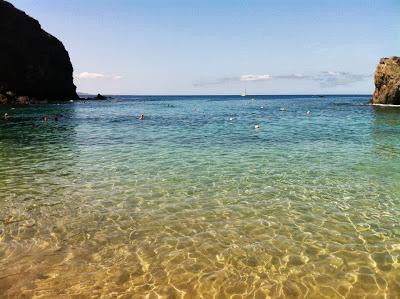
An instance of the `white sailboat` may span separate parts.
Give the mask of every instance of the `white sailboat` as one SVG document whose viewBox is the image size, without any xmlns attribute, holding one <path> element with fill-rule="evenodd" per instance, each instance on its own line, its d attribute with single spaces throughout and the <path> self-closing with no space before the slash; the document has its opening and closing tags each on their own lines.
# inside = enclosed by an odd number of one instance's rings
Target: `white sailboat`
<svg viewBox="0 0 400 299">
<path fill-rule="evenodd" d="M 241 93 L 242 98 L 243 97 L 247 96 L 247 93 L 245 88 L 244 92 Z"/>
</svg>

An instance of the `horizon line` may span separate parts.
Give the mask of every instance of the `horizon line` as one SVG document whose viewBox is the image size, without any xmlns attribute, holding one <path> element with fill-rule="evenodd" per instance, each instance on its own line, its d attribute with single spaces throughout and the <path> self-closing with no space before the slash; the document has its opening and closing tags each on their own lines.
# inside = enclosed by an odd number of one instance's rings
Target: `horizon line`
<svg viewBox="0 0 400 299">
<path fill-rule="evenodd" d="M 77 92 L 78 96 L 80 93 L 82 96 L 89 95 L 95 95 L 99 94 L 107 96 L 234 96 L 241 97 L 246 98 L 244 97 L 259 96 L 372 96 L 374 93 L 334 93 L 324 94 L 320 93 L 310 94 L 307 93 L 303 94 L 248 94 L 245 96 L 238 94 L 124 94 L 102 93 L 95 93 Z"/>
</svg>

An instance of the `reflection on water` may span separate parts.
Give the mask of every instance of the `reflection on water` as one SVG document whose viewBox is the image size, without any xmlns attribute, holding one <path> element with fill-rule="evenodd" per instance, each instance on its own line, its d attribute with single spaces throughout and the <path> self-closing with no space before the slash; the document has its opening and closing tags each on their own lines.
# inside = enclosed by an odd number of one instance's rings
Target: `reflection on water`
<svg viewBox="0 0 400 299">
<path fill-rule="evenodd" d="M 368 98 L 329 97 L 323 98 L 260 97 L 253 101 L 226 97 L 205 98 L 161 97 L 116 100 L 96 103 L 79 103 L 14 109 L 12 121 L 0 120 L 0 297 L 56 297 L 159 298 L 400 298 L 400 109 L 391 112 L 364 105 Z M 41 122 L 40 116 L 63 114 L 59 121 Z M 138 114 L 146 114 L 145 122 L 134 119 Z M 254 129 L 254 123 L 261 123 L 261 129 Z"/>
</svg>

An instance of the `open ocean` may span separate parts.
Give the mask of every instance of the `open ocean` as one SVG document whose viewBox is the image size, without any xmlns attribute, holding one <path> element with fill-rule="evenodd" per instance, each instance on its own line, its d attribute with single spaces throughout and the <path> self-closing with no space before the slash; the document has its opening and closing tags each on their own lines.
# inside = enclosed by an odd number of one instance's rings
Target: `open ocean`
<svg viewBox="0 0 400 299">
<path fill-rule="evenodd" d="M 12 117 L 8 120 L 0 119 L 0 298 L 233 298 L 400 298 L 400 108 L 368 106 L 369 96 L 174 96 L 115 96 L 112 100 L 51 104 L 28 107 L 0 108 L 1 117 L 7 111 Z M 140 114 L 145 114 L 145 121 L 135 119 Z M 50 118 L 46 123 L 40 119 L 45 114 Z M 55 121 L 55 114 L 63 115 Z"/>
</svg>

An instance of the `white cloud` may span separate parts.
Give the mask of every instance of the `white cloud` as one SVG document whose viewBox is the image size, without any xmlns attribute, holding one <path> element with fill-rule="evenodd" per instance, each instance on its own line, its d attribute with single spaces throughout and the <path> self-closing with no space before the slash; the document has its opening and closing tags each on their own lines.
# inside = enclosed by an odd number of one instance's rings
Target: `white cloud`
<svg viewBox="0 0 400 299">
<path fill-rule="evenodd" d="M 295 74 L 284 74 L 273 76 L 267 74 L 261 75 L 249 74 L 243 75 L 236 77 L 226 77 L 222 78 L 209 82 L 200 82 L 193 85 L 198 87 L 210 85 L 220 85 L 229 83 L 248 82 L 266 81 L 275 80 L 290 80 L 313 81 L 318 82 L 321 87 L 333 87 L 354 84 L 352 83 L 360 82 L 372 77 L 372 75 L 362 74 L 357 74 L 349 72 L 327 71 L 311 74 L 293 73 Z"/>
<path fill-rule="evenodd" d="M 89 72 L 82 72 L 78 74 L 77 73 L 76 78 L 81 79 L 106 79 L 119 80 L 123 78 L 122 76 L 118 75 L 106 75 L 101 73 Z"/>
<path fill-rule="evenodd" d="M 358 82 L 364 81 L 365 79 L 370 77 L 370 75 L 360 74 L 356 74 L 348 72 L 344 72 L 326 71 L 327 72 L 322 72 L 316 75 L 312 76 L 312 80 L 319 82 L 322 87 L 333 87 L 342 85 L 347 85 Z"/>
<path fill-rule="evenodd" d="M 243 75 L 240 77 L 240 81 L 260 81 L 267 80 L 271 79 L 271 76 L 267 74 L 263 75 L 257 75 L 249 74 L 247 75 Z"/>
<path fill-rule="evenodd" d="M 79 74 L 78 75 L 77 77 L 81 79 L 93 79 L 104 78 L 105 76 L 104 74 L 98 73 L 87 72 L 83 72 Z"/>
<path fill-rule="evenodd" d="M 272 77 L 275 79 L 279 79 L 296 80 L 304 80 L 312 78 L 310 76 L 299 73 L 295 73 L 293 74 L 283 75 L 279 75 Z"/>
<path fill-rule="evenodd" d="M 324 73 L 327 73 L 325 74 L 332 76 L 337 76 L 341 74 L 338 72 L 332 71 L 328 71 Z"/>
<path fill-rule="evenodd" d="M 298 78 L 302 78 L 306 77 L 302 74 L 300 73 L 297 73 L 293 74 L 293 77 Z"/>
</svg>

